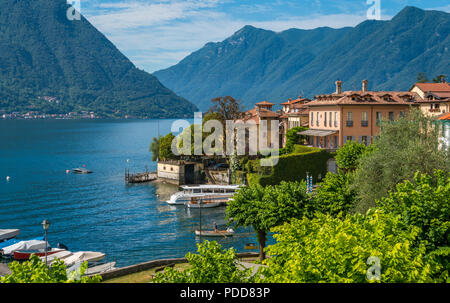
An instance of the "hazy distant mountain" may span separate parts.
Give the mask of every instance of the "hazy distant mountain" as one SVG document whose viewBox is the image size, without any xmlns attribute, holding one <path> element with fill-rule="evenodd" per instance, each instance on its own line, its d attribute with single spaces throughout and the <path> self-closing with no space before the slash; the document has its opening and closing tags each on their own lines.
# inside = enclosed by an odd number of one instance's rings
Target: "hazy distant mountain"
<svg viewBox="0 0 450 303">
<path fill-rule="evenodd" d="M 196 107 L 183 98 L 178 96 L 164 86 L 153 76 L 137 68 L 102 34 L 84 18 L 80 21 L 69 21 L 66 16 L 68 6 L 65 0 L 36 0 L 30 1 L 0 0 L 0 110 L 13 111 L 20 111 L 36 109 L 47 112 L 65 112 L 73 110 L 92 110 L 106 115 L 121 116 L 127 115 L 157 117 L 180 117 L 192 114 Z M 47 100 L 57 100 L 60 102 L 51 102 Z"/>
<path fill-rule="evenodd" d="M 337 79 L 344 80 L 344 90 L 360 89 L 362 79 L 369 79 L 369 89 L 380 89 L 408 90 L 415 81 L 418 72 L 425 72 L 430 78 L 440 74 L 450 75 L 450 14 L 437 11 L 426 11 L 413 7 L 407 7 L 390 21 L 382 21 L 368 20 L 353 28 L 349 27 L 340 29 L 320 28 L 309 30 L 292 29 L 278 33 L 246 26 L 222 42 L 206 44 L 203 48 L 193 53 L 174 66 L 154 73 L 162 83 L 180 95 L 192 101 L 205 111 L 211 104 L 210 99 L 218 96 L 229 95 L 242 100 L 247 107 L 258 101 L 267 100 L 276 103 L 300 95 L 312 97 L 316 94 L 334 92 L 334 83 Z"/>
</svg>

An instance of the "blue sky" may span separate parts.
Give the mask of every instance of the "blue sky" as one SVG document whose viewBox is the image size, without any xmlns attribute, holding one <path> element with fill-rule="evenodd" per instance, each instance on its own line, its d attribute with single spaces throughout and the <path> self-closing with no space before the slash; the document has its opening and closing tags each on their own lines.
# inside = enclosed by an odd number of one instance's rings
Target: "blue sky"
<svg viewBox="0 0 450 303">
<path fill-rule="evenodd" d="M 252 0 L 101 0 L 80 0 L 82 14 L 114 43 L 136 66 L 149 72 L 172 66 L 191 53 L 209 42 L 222 41 L 247 24 L 262 28 L 277 31 L 293 28 L 309 29 L 324 26 L 336 28 L 347 26 L 354 26 L 367 19 L 367 10 L 374 5 L 366 2 L 380 1 L 381 11 L 381 19 L 390 19 L 407 5 L 414 6 L 424 9 L 435 9 L 450 12 L 450 5 L 448 1 L 438 0 L 314 0 L 307 1 L 299 0 Z"/>
</svg>

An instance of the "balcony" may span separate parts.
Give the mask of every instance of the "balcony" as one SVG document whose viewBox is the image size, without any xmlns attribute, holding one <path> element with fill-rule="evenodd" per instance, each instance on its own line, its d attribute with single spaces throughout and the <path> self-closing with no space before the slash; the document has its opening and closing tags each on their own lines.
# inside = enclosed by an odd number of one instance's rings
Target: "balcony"
<svg viewBox="0 0 450 303">
<path fill-rule="evenodd" d="M 429 112 L 435 113 L 439 113 L 440 111 L 440 109 L 438 108 L 436 109 L 429 109 Z"/>
<path fill-rule="evenodd" d="M 368 123 L 369 125 L 368 121 L 361 121 L 361 126 L 364 127 L 368 127 Z"/>
<path fill-rule="evenodd" d="M 346 126 L 348 127 L 352 127 L 353 125 L 353 121 L 346 121 Z"/>
</svg>

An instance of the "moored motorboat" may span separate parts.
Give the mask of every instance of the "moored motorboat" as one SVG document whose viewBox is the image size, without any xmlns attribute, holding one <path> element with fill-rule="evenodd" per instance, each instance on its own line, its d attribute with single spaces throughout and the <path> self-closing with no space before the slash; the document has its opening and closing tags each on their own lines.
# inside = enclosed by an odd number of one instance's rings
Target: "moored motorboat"
<svg viewBox="0 0 450 303">
<path fill-rule="evenodd" d="M 194 197 L 214 196 L 219 198 L 229 198 L 233 196 L 236 191 L 240 188 L 240 185 L 199 185 L 197 186 L 181 186 L 182 191 L 173 194 L 170 198 L 166 203 L 173 205 L 183 205 L 187 203 Z"/>
<path fill-rule="evenodd" d="M 93 173 L 92 171 L 88 170 L 85 168 L 76 168 L 72 170 L 74 172 L 72 173 L 81 174 L 88 174 Z"/>
<path fill-rule="evenodd" d="M 46 241 L 36 240 L 30 240 L 28 241 L 21 241 L 19 242 L 3 248 L 0 251 L 1 252 L 3 256 L 11 256 L 17 251 L 36 251 L 43 250 L 47 247 L 49 250 L 48 242 L 46 245 Z"/>
<path fill-rule="evenodd" d="M 45 248 L 44 250 L 40 249 L 42 250 L 34 251 L 15 251 L 13 254 L 14 260 L 28 260 L 31 256 L 33 254 L 39 257 L 44 257 L 45 259 Z M 55 248 L 51 249 L 50 248 L 47 252 L 47 256 L 48 256 L 64 251 L 63 249 Z"/>
<path fill-rule="evenodd" d="M 116 262 L 110 262 L 106 263 L 90 267 L 87 268 L 84 274 L 87 275 L 99 274 L 107 272 L 115 269 Z"/>
<path fill-rule="evenodd" d="M 79 251 L 81 252 L 76 252 L 72 254 L 72 255 L 68 257 L 63 259 L 63 260 L 66 265 L 67 266 L 71 266 L 77 263 L 82 263 L 86 261 L 89 263 L 90 262 L 97 262 L 102 260 L 105 258 L 105 254 L 100 252 L 84 251 Z"/>
<path fill-rule="evenodd" d="M 47 256 L 47 262 L 51 263 L 50 264 L 54 262 L 56 259 L 63 260 L 68 257 L 74 254 L 70 251 L 66 250 L 62 250 L 59 252 L 54 253 L 49 256 Z M 39 258 L 42 260 L 43 262 L 45 259 L 45 255 Z"/>
<path fill-rule="evenodd" d="M 0 242 L 2 242 L 16 237 L 20 232 L 20 230 L 18 229 L 0 229 Z"/>
<path fill-rule="evenodd" d="M 226 230 L 206 230 L 198 231 L 200 230 L 195 230 L 195 235 L 198 236 L 215 237 L 226 237 L 233 236 L 234 232 L 234 230 L 232 229 L 228 229 Z"/>
</svg>

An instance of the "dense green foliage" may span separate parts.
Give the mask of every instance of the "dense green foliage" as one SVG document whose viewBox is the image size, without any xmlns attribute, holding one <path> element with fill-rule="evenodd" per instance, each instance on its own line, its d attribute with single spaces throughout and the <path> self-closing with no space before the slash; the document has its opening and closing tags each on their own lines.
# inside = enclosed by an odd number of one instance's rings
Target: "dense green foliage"
<svg viewBox="0 0 450 303">
<path fill-rule="evenodd" d="M 336 174 L 329 172 L 318 186 L 314 193 L 314 197 L 315 209 L 322 213 L 336 216 L 341 212 L 348 213 L 353 208 L 356 194 L 355 190 L 351 188 L 351 186 L 353 179 L 353 174 L 340 172 Z"/>
<path fill-rule="evenodd" d="M 299 141 L 306 139 L 306 136 L 302 136 L 297 133 L 308 129 L 308 127 L 299 126 L 289 129 L 286 133 L 286 150 L 291 153 L 295 151 L 295 145 L 301 143 L 303 143 Z"/>
<path fill-rule="evenodd" d="M 80 21 L 69 21 L 66 16 L 68 6 L 65 0 L 46 1 L 42 0 L 28 1 L 1 0 L 0 8 L 0 110 L 25 112 L 30 111 L 39 111 L 45 113 L 65 113 L 82 110 L 93 111 L 99 115 L 117 117 L 131 116 L 142 117 L 182 117 L 191 116 L 197 108 L 162 85 L 157 78 L 137 68 L 102 34 L 84 18 Z M 59 103 L 43 100 L 45 96 L 58 98 Z"/>
<path fill-rule="evenodd" d="M 211 96 L 222 96 L 230 94 L 236 98 L 243 100 L 243 105 L 247 108 L 253 107 L 255 102 L 266 100 L 274 102 L 298 96 L 299 88 L 306 97 L 335 91 L 334 82 L 339 78 L 344 81 L 344 89 L 360 90 L 362 79 L 370 79 L 370 89 L 379 90 L 408 90 L 416 80 L 416 75 L 420 72 L 435 75 L 448 73 L 450 65 L 446 51 L 450 19 L 448 12 L 426 11 L 413 7 L 407 7 L 390 21 L 367 20 L 353 28 L 347 27 L 339 29 L 324 27 L 309 30 L 293 29 L 277 32 L 246 26 L 224 41 L 216 43 L 208 43 L 204 47 L 188 56 L 175 66 L 154 73 L 162 83 L 180 95 L 190 100 L 195 100 L 200 110 L 207 110 L 210 104 Z"/>
<path fill-rule="evenodd" d="M 88 266 L 88 262 L 84 262 L 79 269 L 68 274 L 66 267 L 63 261 L 57 260 L 49 267 L 35 255 L 31 255 L 30 260 L 20 263 L 16 261 L 9 264 L 8 265 L 12 273 L 4 277 L 0 277 L 0 283 L 97 283 L 101 281 L 101 276 L 97 275 L 92 277 L 83 276 Z"/>
<path fill-rule="evenodd" d="M 450 172 L 450 160 L 448 150 L 439 148 L 440 136 L 440 129 L 435 127 L 433 118 L 424 116 L 420 110 L 414 109 L 404 118 L 399 118 L 394 122 L 383 121 L 381 125 L 381 132 L 375 143 L 371 145 L 371 153 L 365 153 L 359 160 L 359 165 L 356 171 L 353 185 L 357 193 L 357 202 L 356 209 L 361 212 L 365 212 L 369 208 L 375 206 L 375 201 L 388 195 L 389 190 L 394 190 L 396 185 L 406 180 L 412 181 L 417 171 L 432 175 L 435 169 L 442 169 Z"/>
<path fill-rule="evenodd" d="M 252 282 L 251 270 L 243 270 L 238 266 L 235 252 L 233 248 L 224 251 L 219 243 L 206 241 L 197 245 L 198 249 L 198 254 L 187 253 L 186 258 L 189 263 L 189 267 L 182 272 L 172 268 L 165 268 L 164 272 L 157 273 L 151 282 L 158 283 L 239 283 Z"/>
<path fill-rule="evenodd" d="M 229 223 L 237 227 L 242 226 L 247 227 L 251 226 L 255 230 L 260 246 L 260 258 L 262 261 L 265 257 L 264 251 L 267 233 L 272 228 L 287 222 L 292 218 L 299 218 L 311 211 L 310 204 L 310 200 L 306 192 L 306 186 L 305 182 L 281 182 L 279 185 L 262 187 L 261 185 L 250 186 L 242 188 L 234 195 L 232 200 L 227 205 L 226 213 Z"/>
<path fill-rule="evenodd" d="M 293 219 L 291 223 L 275 228 L 277 244 L 268 247 L 268 253 L 273 256 L 264 262 L 269 268 L 263 271 L 265 278 L 264 282 L 354 282 L 358 283 L 367 282 L 367 272 L 371 265 L 367 264 L 369 257 L 377 257 L 380 261 L 381 277 L 380 282 L 432 282 L 434 272 L 441 266 L 431 258 L 425 258 L 425 246 L 420 242 L 416 247 L 411 244 L 417 240 L 420 229 L 415 226 L 407 226 L 400 217 L 378 211 L 372 211 L 365 215 L 358 214 L 335 218 L 329 215 L 319 214 L 314 218 Z"/>
<path fill-rule="evenodd" d="M 157 160 L 159 157 L 160 142 L 163 137 L 161 136 L 157 137 L 155 137 L 153 138 L 149 148 L 149 150 L 152 154 L 152 161 L 157 161 Z"/>
<path fill-rule="evenodd" d="M 450 173 L 442 171 L 435 171 L 434 176 L 424 174 L 416 173 L 413 181 L 407 180 L 397 185 L 396 190 L 390 192 L 388 197 L 383 198 L 376 203 L 387 212 L 402 216 L 405 224 L 420 227 L 421 231 L 418 238 L 427 242 L 427 246 L 430 251 L 444 246 L 448 246 L 450 242 Z"/>
<path fill-rule="evenodd" d="M 325 150 L 314 148 L 306 148 L 309 150 L 302 153 L 295 153 L 278 156 L 278 163 L 274 166 L 270 166 L 264 167 L 260 166 L 260 160 L 249 160 L 246 166 L 247 173 L 249 172 L 248 177 L 249 183 L 257 183 L 263 186 L 279 184 L 282 181 L 294 181 L 305 180 L 308 172 L 313 176 L 314 183 L 326 176 L 327 170 L 327 161 L 334 156 Z"/>
<path fill-rule="evenodd" d="M 172 142 L 175 138 L 175 136 L 171 133 L 170 133 L 165 136 L 160 138 L 159 145 L 159 159 L 164 160 L 174 160 L 178 159 L 178 156 L 174 155 L 172 151 Z"/>
<path fill-rule="evenodd" d="M 361 157 L 368 149 L 365 144 L 358 143 L 354 141 L 349 141 L 343 146 L 339 148 L 336 154 L 336 163 L 340 169 L 345 170 L 343 171 L 355 170 L 358 165 L 358 161 Z"/>
</svg>

